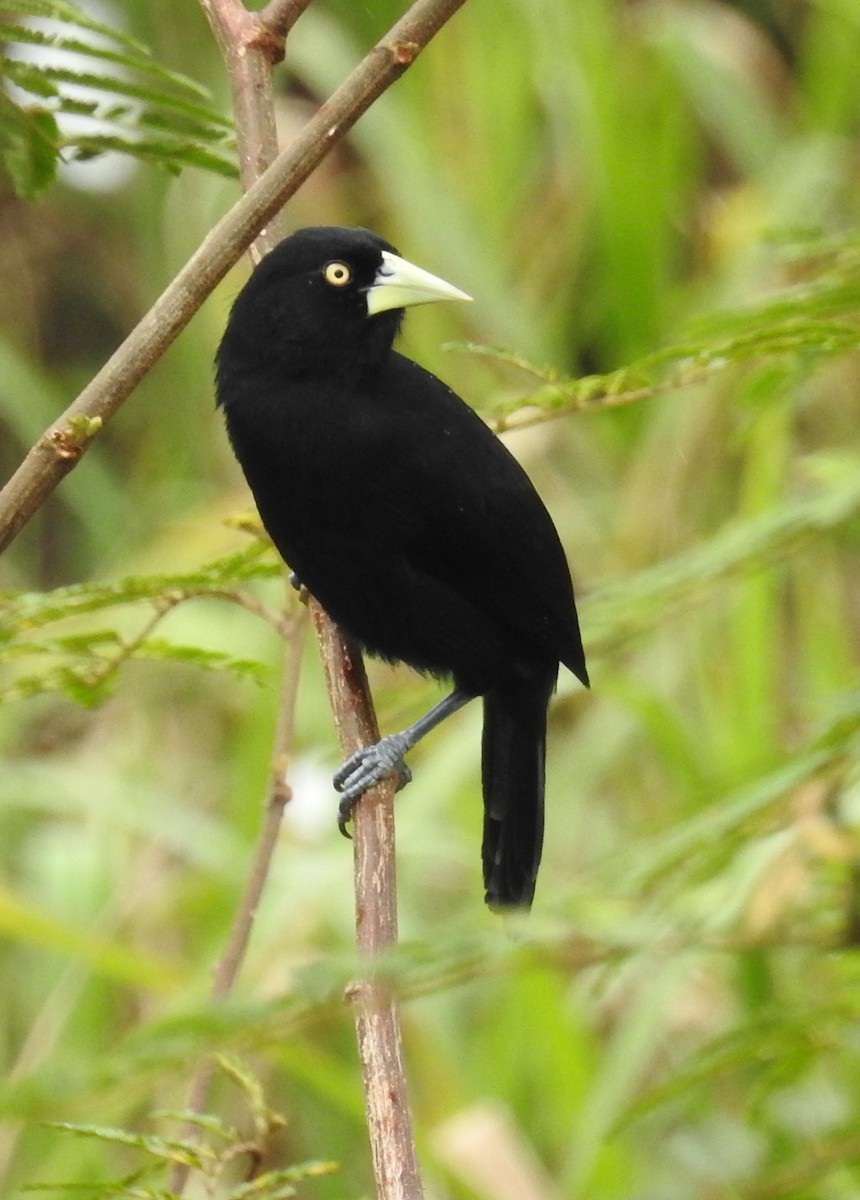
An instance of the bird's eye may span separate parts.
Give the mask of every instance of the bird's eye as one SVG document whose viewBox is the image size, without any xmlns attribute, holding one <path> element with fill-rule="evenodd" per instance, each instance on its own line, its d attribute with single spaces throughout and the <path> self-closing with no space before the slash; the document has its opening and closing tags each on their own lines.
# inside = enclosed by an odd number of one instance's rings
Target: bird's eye
<svg viewBox="0 0 860 1200">
<path fill-rule="evenodd" d="M 346 285 L 351 281 L 352 273 L 349 267 L 346 263 L 338 261 L 328 263 L 324 270 L 324 277 L 329 284 L 336 287 L 342 287 Z"/>
</svg>

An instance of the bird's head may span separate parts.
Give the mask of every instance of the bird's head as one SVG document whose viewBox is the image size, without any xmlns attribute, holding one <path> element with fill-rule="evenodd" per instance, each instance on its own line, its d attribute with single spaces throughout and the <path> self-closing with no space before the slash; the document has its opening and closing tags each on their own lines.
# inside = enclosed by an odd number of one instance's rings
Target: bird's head
<svg viewBox="0 0 860 1200">
<path fill-rule="evenodd" d="M 288 374 L 372 368 L 390 349 L 407 306 L 442 300 L 470 300 L 465 293 L 398 256 L 391 244 L 367 230 L 321 226 L 302 229 L 282 241 L 260 263 L 235 301 L 222 347 L 245 358 L 247 364 L 269 365 Z"/>
</svg>

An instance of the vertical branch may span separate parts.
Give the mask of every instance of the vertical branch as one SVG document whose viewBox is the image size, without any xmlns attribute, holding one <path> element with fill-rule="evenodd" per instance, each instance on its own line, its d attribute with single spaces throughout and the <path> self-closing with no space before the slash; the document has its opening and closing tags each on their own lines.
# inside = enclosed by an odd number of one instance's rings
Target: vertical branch
<svg viewBox="0 0 860 1200">
<path fill-rule="evenodd" d="M 292 797 L 292 790 L 286 778 L 291 754 L 301 666 L 301 652 L 306 623 L 304 611 L 300 609 L 293 619 L 284 640 L 284 656 L 280 699 L 272 752 L 269 785 L 265 808 L 265 817 L 242 897 L 224 952 L 213 973 L 212 996 L 217 1000 L 228 995 L 237 976 L 247 948 L 254 919 L 265 886 L 285 807 Z"/>
<path fill-rule="evenodd" d="M 374 960 L 397 940 L 393 781 L 388 780 L 370 790 L 355 808 L 353 821 L 357 948 L 368 966 L 364 978 L 352 984 L 347 994 L 354 1010 L 377 1195 L 382 1200 L 419 1200 L 423 1195 L 407 1092 L 398 1009 L 389 988 L 374 975 Z M 266 19 L 294 19 L 304 0 L 272 0 L 259 18 L 249 15 L 239 0 L 201 0 L 218 38 L 231 77 L 244 188 L 248 187 L 276 155 L 270 69 L 274 61 Z M 313 599 L 309 602 L 325 671 L 328 693 L 341 748 L 345 755 L 378 739 L 378 729 L 361 656 Z M 426 21 L 428 5 L 424 0 L 389 35 L 405 67 L 419 49 L 415 42 L 396 38 L 414 11 Z M 450 16 L 462 0 L 441 0 L 435 19 L 444 23 L 443 8 Z M 271 225 L 265 232 L 265 249 L 274 242 Z"/>
<path fill-rule="evenodd" d="M 245 192 L 277 157 L 278 149 L 272 86 L 272 65 L 283 58 L 286 34 L 309 0 L 301 4 L 280 5 L 275 12 L 270 4 L 268 15 L 248 12 L 241 0 L 200 0 L 224 59 L 231 88 L 235 125 L 238 132 L 239 165 L 242 187 Z M 282 235 L 279 213 L 255 240 L 256 258 L 268 251 Z"/>
<path fill-rule="evenodd" d="M 367 968 L 363 978 L 351 984 L 347 994 L 354 1012 L 376 1186 L 379 1200 L 420 1200 L 423 1194 L 409 1104 L 398 1009 L 388 986 L 374 974 L 374 959 L 397 942 L 397 929 L 393 779 L 386 779 L 366 793 L 353 811 L 354 871 L 357 946 Z M 361 655 L 317 604 L 311 610 L 322 654 L 331 706 L 342 753 L 346 756 L 379 738 Z"/>
<path fill-rule="evenodd" d="M 272 753 L 270 775 L 263 820 L 243 891 L 224 950 L 213 971 L 209 998 L 216 1002 L 224 999 L 231 993 L 246 955 L 258 907 L 264 891 L 282 822 L 284 809 L 292 795 L 287 773 L 293 737 L 302 656 L 301 652 L 306 623 L 305 610 L 299 609 L 284 634 L 284 658 L 280 700 Z M 185 1103 L 186 1112 L 197 1115 L 204 1111 L 215 1070 L 209 1056 L 198 1066 L 190 1083 Z M 174 1195 L 181 1196 L 189 1174 L 188 1164 L 176 1163 L 171 1171 L 167 1189 Z M 198 1124 L 189 1122 L 183 1130 L 182 1137 L 194 1143 L 201 1141 L 202 1129 Z"/>
</svg>

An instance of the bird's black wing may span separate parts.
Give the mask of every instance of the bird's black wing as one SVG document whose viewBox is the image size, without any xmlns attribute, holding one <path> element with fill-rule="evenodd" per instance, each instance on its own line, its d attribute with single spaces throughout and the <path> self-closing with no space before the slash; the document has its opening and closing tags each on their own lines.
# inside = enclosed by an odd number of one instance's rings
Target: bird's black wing
<svg viewBox="0 0 860 1200">
<path fill-rule="evenodd" d="M 587 680 L 569 573 L 554 524 L 522 468 L 473 411 L 436 377 L 400 355 L 392 354 L 380 373 L 364 384 L 332 375 L 324 381 L 239 376 L 230 382 L 231 403 L 225 407 L 228 429 L 266 527 L 284 558 L 332 616 L 374 653 L 440 675 L 454 675 L 460 684 L 485 692 L 505 662 L 515 669 L 517 656 L 564 662 L 583 682 Z"/>
<path fill-rule="evenodd" d="M 520 464 L 473 411 L 440 380 L 410 360 L 394 353 L 376 388 L 376 404 L 384 410 L 392 454 L 401 458 L 387 467 L 405 516 L 398 535 L 410 563 L 513 631 L 533 649 L 566 664 L 583 682 L 588 682 L 569 571 L 561 543 L 551 517 Z"/>
</svg>

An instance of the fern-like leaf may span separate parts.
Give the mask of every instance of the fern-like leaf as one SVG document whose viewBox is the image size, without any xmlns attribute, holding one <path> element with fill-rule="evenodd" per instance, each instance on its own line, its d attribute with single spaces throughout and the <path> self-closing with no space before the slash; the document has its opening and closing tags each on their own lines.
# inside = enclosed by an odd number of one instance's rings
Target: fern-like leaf
<svg viewBox="0 0 860 1200">
<path fill-rule="evenodd" d="M 6 52 L 0 63 L 0 91 L 0 158 L 19 195 L 33 199 L 55 179 L 58 161 L 85 160 L 112 150 L 177 171 L 190 164 L 228 176 L 236 173 L 230 122 L 210 106 L 205 88 L 187 77 L 156 63 L 142 43 L 89 17 L 65 0 L 16 0 L 2 5 L 0 40 Z"/>
</svg>

